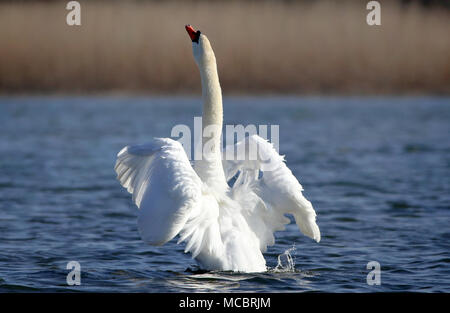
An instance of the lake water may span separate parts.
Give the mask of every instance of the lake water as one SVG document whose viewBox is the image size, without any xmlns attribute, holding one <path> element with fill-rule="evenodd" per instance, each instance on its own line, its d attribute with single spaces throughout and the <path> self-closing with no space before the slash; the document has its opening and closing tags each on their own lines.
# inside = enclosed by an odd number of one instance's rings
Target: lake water
<svg viewBox="0 0 450 313">
<path fill-rule="evenodd" d="M 61 292 L 78 291 L 101 292 L 295 292 L 311 291 L 332 292 L 381 292 L 389 291 L 450 292 L 450 98 L 299 98 L 295 97 L 229 98 L 224 99 L 225 122 L 231 124 L 280 124 L 280 152 L 286 155 L 287 164 L 305 188 L 305 195 L 315 206 L 322 235 L 319 245 L 301 234 L 293 223 L 285 231 L 276 233 L 276 242 L 265 255 L 270 271 L 256 274 L 241 274 L 226 272 L 197 273 L 195 261 L 174 240 L 161 247 L 148 246 L 140 240 L 136 223 L 137 211 L 129 195 L 115 179 L 114 165 L 117 152 L 125 145 L 145 142 L 153 137 L 169 137 L 172 127 L 177 124 L 193 125 L 193 116 L 201 116 L 201 100 L 197 98 L 164 97 L 0 97 L 0 292 Z M 68 261 L 77 261 L 81 266 L 81 286 L 67 286 Z M 381 285 L 367 285 L 367 264 L 375 260 L 381 265 Z M 278 257 L 290 248 L 295 267 L 288 267 L 285 256 L 277 270 Z"/>
</svg>

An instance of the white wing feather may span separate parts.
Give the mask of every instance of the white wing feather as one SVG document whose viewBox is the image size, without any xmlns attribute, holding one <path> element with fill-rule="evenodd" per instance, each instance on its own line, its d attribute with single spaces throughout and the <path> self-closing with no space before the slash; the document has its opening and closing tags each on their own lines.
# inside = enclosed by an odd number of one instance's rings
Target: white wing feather
<svg viewBox="0 0 450 313">
<path fill-rule="evenodd" d="M 233 197 L 242 204 L 246 218 L 250 226 L 260 239 L 260 251 L 266 251 L 268 245 L 272 245 L 274 241 L 273 233 L 278 230 L 282 230 L 289 221 L 285 214 L 292 214 L 300 230 L 304 234 L 318 242 L 320 241 L 320 230 L 316 223 L 316 214 L 311 204 L 302 194 L 303 189 L 301 185 L 284 162 L 284 158 L 280 156 L 270 142 L 256 135 L 252 135 L 235 144 L 226 148 L 223 163 L 227 180 L 237 178 L 232 189 Z M 234 153 L 234 159 L 229 159 Z M 253 155 L 251 151 L 257 151 Z"/>
<path fill-rule="evenodd" d="M 202 182 L 193 169 L 180 143 L 168 138 L 159 138 L 150 143 L 125 147 L 118 154 L 115 168 L 118 180 L 132 195 L 133 200 L 139 209 L 138 226 L 142 239 L 150 244 L 161 245 L 175 237 L 185 225 L 192 211 L 197 211 L 201 203 L 201 190 Z"/>
</svg>

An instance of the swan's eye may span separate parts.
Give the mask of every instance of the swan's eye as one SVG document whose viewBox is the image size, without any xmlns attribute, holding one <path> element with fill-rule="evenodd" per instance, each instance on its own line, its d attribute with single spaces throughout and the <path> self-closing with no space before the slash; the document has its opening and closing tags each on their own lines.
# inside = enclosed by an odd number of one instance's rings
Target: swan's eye
<svg viewBox="0 0 450 313">
<path fill-rule="evenodd" d="M 192 38 L 192 42 L 200 43 L 199 42 L 199 40 L 201 32 L 198 30 L 195 34 L 193 40 Z"/>
</svg>

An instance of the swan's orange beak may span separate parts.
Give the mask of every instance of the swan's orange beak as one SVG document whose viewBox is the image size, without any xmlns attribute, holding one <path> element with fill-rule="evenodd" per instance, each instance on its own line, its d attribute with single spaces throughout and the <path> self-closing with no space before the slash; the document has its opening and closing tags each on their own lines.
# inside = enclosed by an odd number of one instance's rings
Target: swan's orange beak
<svg viewBox="0 0 450 313">
<path fill-rule="evenodd" d="M 186 25 L 185 28 L 188 33 L 190 37 L 193 42 L 197 42 L 198 44 L 198 40 L 200 35 L 200 31 L 195 31 L 195 29 L 190 25 Z"/>
</svg>

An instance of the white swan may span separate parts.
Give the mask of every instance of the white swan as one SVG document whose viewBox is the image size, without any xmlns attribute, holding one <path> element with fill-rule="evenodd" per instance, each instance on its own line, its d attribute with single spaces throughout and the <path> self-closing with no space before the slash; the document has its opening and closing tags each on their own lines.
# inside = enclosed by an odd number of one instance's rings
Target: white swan
<svg viewBox="0 0 450 313">
<path fill-rule="evenodd" d="M 203 158 L 191 165 L 181 144 L 169 138 L 158 138 L 147 144 L 125 147 L 118 154 L 115 168 L 118 180 L 132 195 L 132 199 L 139 208 L 138 229 L 143 240 L 154 245 L 162 245 L 179 235 L 179 242 L 186 242 L 185 252 L 190 252 L 202 268 L 208 270 L 227 270 L 245 272 L 257 272 L 266 271 L 266 263 L 262 253 L 266 251 L 267 246 L 274 244 L 274 231 L 283 230 L 289 220 L 284 214 L 293 214 L 299 229 L 306 235 L 320 242 L 320 232 L 315 220 L 316 214 L 311 204 L 302 194 L 303 188 L 284 163 L 283 157 L 279 155 L 270 143 L 256 135 L 248 137 L 233 146 L 224 149 L 257 147 L 257 158 L 250 158 L 249 153 L 233 160 L 222 160 L 221 147 L 222 113 L 222 98 L 214 53 L 206 36 L 187 25 L 186 29 L 192 40 L 193 53 L 201 75 L 203 104 L 203 129 L 210 134 L 203 133 Z M 226 182 L 232 178 L 237 179 L 231 188 Z"/>
</svg>

